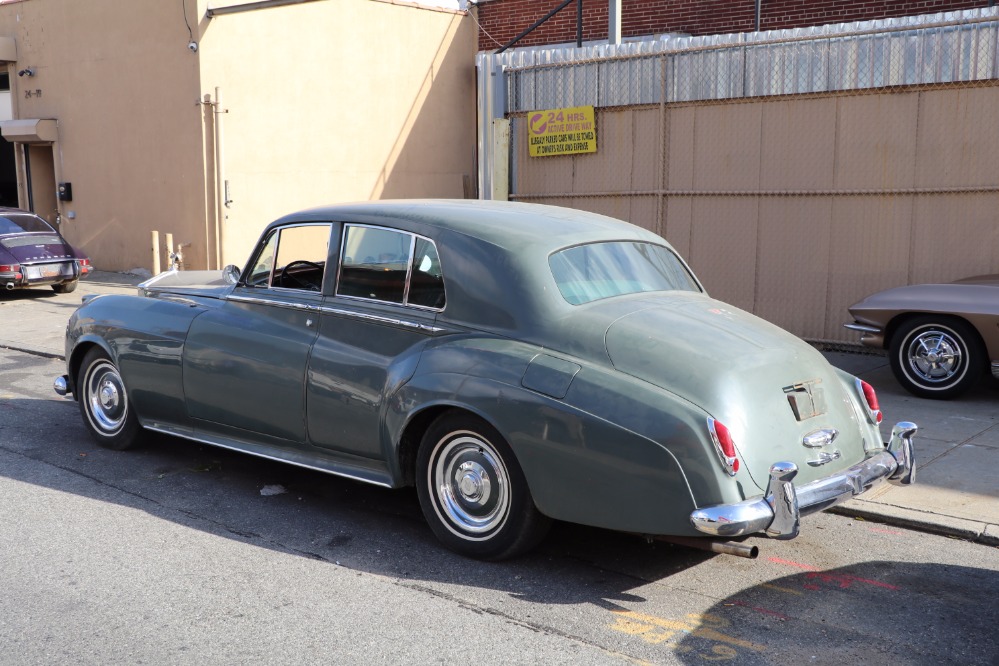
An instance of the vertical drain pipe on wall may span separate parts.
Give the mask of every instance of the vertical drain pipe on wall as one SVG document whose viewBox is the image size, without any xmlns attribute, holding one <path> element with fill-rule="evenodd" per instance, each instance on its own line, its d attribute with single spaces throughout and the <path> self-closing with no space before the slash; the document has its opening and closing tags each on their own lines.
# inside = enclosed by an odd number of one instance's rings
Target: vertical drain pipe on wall
<svg viewBox="0 0 999 666">
<path fill-rule="evenodd" d="M 225 209 L 230 205 L 225 191 L 224 168 L 224 141 L 222 115 L 228 112 L 221 107 L 220 87 L 216 86 L 213 108 L 215 127 L 215 169 L 216 173 L 215 194 L 216 211 L 215 234 L 215 269 L 219 271 L 222 267 L 222 251 L 224 236 L 224 224 L 226 217 Z"/>
<path fill-rule="evenodd" d="M 755 5 L 755 31 L 759 32 L 761 28 L 761 10 L 762 0 L 756 0 Z"/>
</svg>

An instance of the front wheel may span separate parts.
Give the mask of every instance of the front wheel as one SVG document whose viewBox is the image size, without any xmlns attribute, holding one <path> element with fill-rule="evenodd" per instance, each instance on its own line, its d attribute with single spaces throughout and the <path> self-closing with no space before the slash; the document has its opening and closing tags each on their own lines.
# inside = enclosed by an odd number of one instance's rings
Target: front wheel
<svg viewBox="0 0 999 666">
<path fill-rule="evenodd" d="M 927 398 L 946 399 L 956 397 L 975 385 L 982 375 L 987 355 L 978 333 L 963 320 L 944 316 L 920 316 L 905 322 L 892 337 L 890 345 L 890 362 L 894 374 L 903 387 L 916 396 Z"/>
<path fill-rule="evenodd" d="M 536 509 L 523 473 L 509 446 L 495 429 L 477 417 L 452 412 L 439 417 L 423 436 L 417 459 L 417 489 L 422 511 L 435 535 L 449 548 L 463 555 L 481 559 L 498 560 L 516 556 L 533 548 L 546 534 L 551 521 Z"/>
<path fill-rule="evenodd" d="M 141 428 L 132 408 L 119 370 L 104 350 L 95 346 L 87 352 L 80 367 L 76 385 L 76 395 L 84 422 L 94 439 L 103 447 L 115 450 L 124 450 L 132 447 L 136 444 Z"/>
</svg>

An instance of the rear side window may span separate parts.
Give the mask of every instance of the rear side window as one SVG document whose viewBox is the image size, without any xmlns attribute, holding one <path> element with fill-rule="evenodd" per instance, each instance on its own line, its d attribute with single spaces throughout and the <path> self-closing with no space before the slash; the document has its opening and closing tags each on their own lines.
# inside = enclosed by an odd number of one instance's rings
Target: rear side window
<svg viewBox="0 0 999 666">
<path fill-rule="evenodd" d="M 567 248 L 550 256 L 549 262 L 551 270 L 562 296 L 571 304 L 575 305 L 626 294 L 657 291 L 701 291 L 696 281 L 676 255 L 666 247 L 642 242 L 602 242 Z"/>
<path fill-rule="evenodd" d="M 343 296 L 436 309 L 443 309 L 445 302 L 443 278 L 438 253 L 432 241 L 406 232 L 374 227 L 347 225 L 345 229 L 337 294 Z"/>
</svg>

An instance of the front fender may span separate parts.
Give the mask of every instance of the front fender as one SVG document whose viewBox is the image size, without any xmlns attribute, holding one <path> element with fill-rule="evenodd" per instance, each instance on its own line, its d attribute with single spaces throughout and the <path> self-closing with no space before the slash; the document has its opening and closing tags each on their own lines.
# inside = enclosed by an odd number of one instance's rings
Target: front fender
<svg viewBox="0 0 999 666">
<path fill-rule="evenodd" d="M 106 295 L 86 301 L 71 317 L 67 329 L 67 367 L 73 390 L 83 356 L 92 345 L 101 346 L 118 367 L 135 412 L 142 423 L 158 422 L 181 424 L 186 422 L 181 369 L 184 345 L 188 329 L 195 318 L 206 310 L 207 306 L 189 301 L 182 302 L 126 295 Z"/>
</svg>

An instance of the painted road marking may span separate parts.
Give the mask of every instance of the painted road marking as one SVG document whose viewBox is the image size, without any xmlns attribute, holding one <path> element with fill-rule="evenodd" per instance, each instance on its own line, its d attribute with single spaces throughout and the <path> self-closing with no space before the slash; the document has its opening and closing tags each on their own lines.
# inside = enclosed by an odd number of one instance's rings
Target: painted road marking
<svg viewBox="0 0 999 666">
<path fill-rule="evenodd" d="M 660 644 L 678 637 L 690 636 L 706 640 L 713 643 L 709 652 L 700 654 L 704 660 L 715 661 L 734 659 L 738 654 L 736 647 L 759 652 L 765 651 L 766 647 L 725 634 L 718 630 L 731 626 L 729 621 L 717 616 L 705 614 L 688 614 L 684 620 L 671 620 L 632 611 L 612 611 L 616 614 L 615 623 L 609 628 L 623 633 L 640 637 L 646 642 L 652 644 Z M 690 652 L 694 648 L 679 645 L 674 648 L 678 652 Z"/>
</svg>

